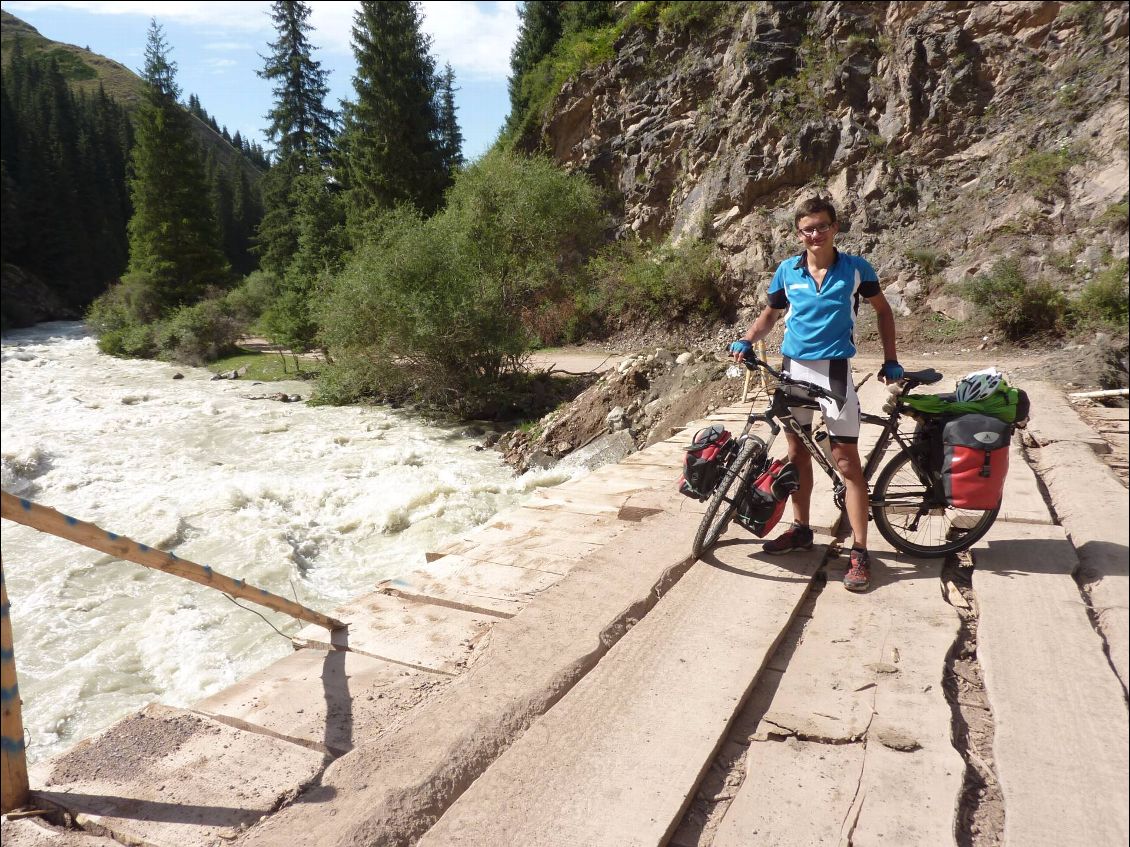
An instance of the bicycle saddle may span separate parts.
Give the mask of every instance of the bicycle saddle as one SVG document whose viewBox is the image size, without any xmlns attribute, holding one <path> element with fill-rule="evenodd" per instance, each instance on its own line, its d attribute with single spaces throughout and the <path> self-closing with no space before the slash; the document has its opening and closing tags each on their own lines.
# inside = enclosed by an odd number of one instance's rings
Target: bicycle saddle
<svg viewBox="0 0 1130 847">
<path fill-rule="evenodd" d="M 904 373 L 903 378 L 907 383 L 907 389 L 920 385 L 932 385 L 940 381 L 944 377 L 941 373 L 931 368 L 922 370 Z"/>
</svg>

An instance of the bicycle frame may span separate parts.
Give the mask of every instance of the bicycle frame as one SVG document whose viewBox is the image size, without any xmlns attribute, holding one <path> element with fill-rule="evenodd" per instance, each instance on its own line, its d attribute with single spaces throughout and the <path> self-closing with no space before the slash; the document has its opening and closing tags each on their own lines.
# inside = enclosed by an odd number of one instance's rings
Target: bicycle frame
<svg viewBox="0 0 1130 847">
<path fill-rule="evenodd" d="M 763 411 L 750 413 L 739 439 L 748 434 L 755 423 L 764 423 L 770 428 L 770 435 L 765 444 L 767 457 L 780 431 L 786 430 L 794 435 L 833 483 L 833 495 L 837 505 L 842 509 L 846 485 L 841 474 L 815 440 L 814 431 L 801 425 L 795 418 L 791 409 L 798 408 L 820 409 L 819 404 L 813 400 L 787 394 L 780 385 L 774 391 L 769 407 Z M 896 402 L 887 417 L 861 412 L 861 423 L 882 427 L 877 441 L 863 462 L 863 475 L 865 483 L 869 483 L 878 469 L 892 441 L 896 442 L 900 451 L 909 454 L 916 472 L 925 484 L 929 484 L 908 441 L 898 429 L 902 411 Z M 746 362 L 748 368 L 757 366 L 765 369 L 784 385 L 795 384 L 759 360 L 755 365 Z M 751 477 L 743 480 L 739 491 L 744 490 L 757 473 L 751 473 Z M 913 386 L 900 387 L 900 395 Z"/>
</svg>

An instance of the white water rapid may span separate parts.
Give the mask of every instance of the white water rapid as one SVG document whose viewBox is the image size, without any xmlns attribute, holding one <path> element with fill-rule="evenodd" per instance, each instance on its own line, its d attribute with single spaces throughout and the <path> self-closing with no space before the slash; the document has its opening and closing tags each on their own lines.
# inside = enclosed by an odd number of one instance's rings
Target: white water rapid
<svg viewBox="0 0 1130 847">
<path fill-rule="evenodd" d="M 437 426 L 389 408 L 329 408 L 251 398 L 247 395 L 308 391 L 308 386 L 210 380 L 210 372 L 161 363 L 121 360 L 98 354 L 94 340 L 79 323 L 55 323 L 6 334 L 2 341 L 2 489 L 195 562 L 328 613 L 340 602 L 372 589 L 377 581 L 423 564 L 425 551 L 517 503 L 535 487 L 560 483 L 567 473 L 549 472 L 516 478 L 494 450 L 478 451 L 460 427 Z M 290 653 L 291 645 L 254 614 L 237 607 L 219 592 L 5 521 L 2 534 L 2 556 L 11 610 L 29 761 L 56 753 L 149 701 L 185 706 Z M 261 610 L 283 633 L 294 633 L 300 625 L 283 615 Z"/>
</svg>

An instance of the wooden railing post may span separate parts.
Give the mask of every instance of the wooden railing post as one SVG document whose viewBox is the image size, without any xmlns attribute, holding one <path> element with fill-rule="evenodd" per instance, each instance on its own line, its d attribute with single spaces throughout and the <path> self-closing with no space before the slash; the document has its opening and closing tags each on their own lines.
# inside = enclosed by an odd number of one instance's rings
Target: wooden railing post
<svg viewBox="0 0 1130 847">
<path fill-rule="evenodd" d="M 0 559 L 0 707 L 2 711 L 0 718 L 0 813 L 7 813 L 27 804 L 29 784 L 27 771 L 21 705 L 17 680 L 9 601 L 4 580 L 2 559 Z"/>
</svg>

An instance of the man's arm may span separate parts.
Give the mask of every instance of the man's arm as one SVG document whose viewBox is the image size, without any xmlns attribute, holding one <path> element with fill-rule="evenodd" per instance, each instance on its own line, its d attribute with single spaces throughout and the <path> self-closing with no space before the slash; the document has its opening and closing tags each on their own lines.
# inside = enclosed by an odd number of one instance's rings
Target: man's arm
<svg viewBox="0 0 1130 847">
<path fill-rule="evenodd" d="M 734 361 L 741 362 L 749 347 L 742 351 L 741 341 L 745 341 L 751 346 L 768 335 L 784 310 L 775 308 L 771 305 L 765 307 L 740 340 L 733 343 L 730 347 L 730 354 Z"/>
<path fill-rule="evenodd" d="M 751 343 L 755 343 L 767 337 L 785 310 L 772 307 L 767 305 L 750 326 L 743 338 Z"/>
<path fill-rule="evenodd" d="M 884 359 L 891 362 L 897 362 L 896 331 L 893 311 L 882 292 L 867 299 L 877 314 L 879 335 L 883 347 Z"/>
</svg>

